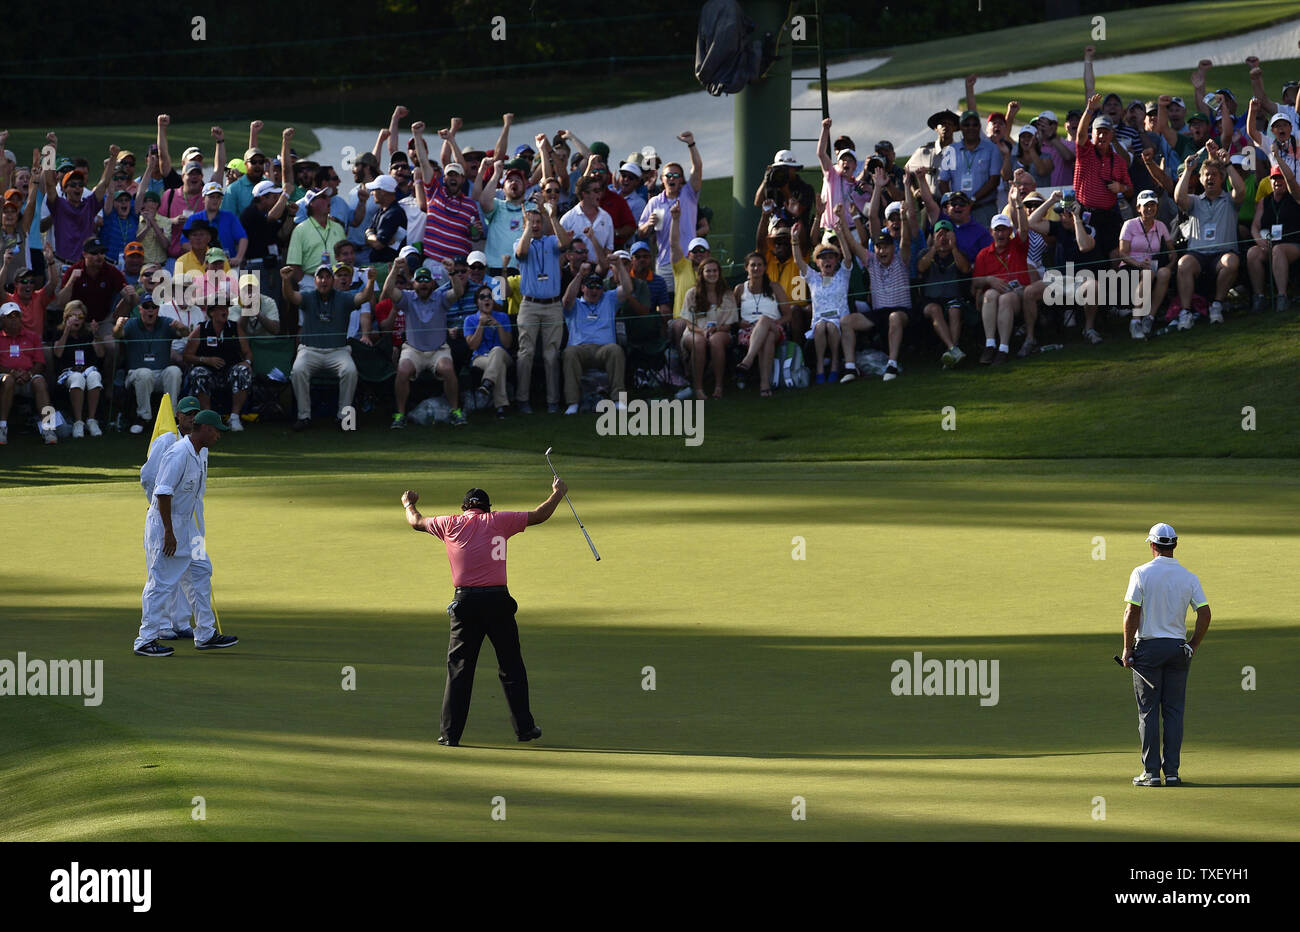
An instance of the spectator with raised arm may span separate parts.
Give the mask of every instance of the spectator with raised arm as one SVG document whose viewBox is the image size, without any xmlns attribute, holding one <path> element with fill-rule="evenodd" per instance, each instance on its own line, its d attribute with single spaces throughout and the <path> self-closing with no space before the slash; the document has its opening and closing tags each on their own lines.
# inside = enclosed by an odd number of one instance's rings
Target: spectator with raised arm
<svg viewBox="0 0 1300 932">
<path fill-rule="evenodd" d="M 587 265 L 568 287 L 563 297 L 564 318 L 569 330 L 569 341 L 564 351 L 564 387 L 567 415 L 578 414 L 580 399 L 580 380 L 584 369 L 593 366 L 602 366 L 610 381 L 610 394 L 619 410 L 626 408 L 621 394 L 626 392 L 624 380 L 626 359 L 623 348 L 617 344 L 616 325 L 617 307 L 631 290 L 631 282 L 626 267 L 619 261 L 614 266 L 618 286 L 615 291 L 607 290 L 603 278 Z"/>
<path fill-rule="evenodd" d="M 825 359 L 828 347 L 831 355 L 829 382 L 838 381 L 842 343 L 840 319 L 849 314 L 848 294 L 851 260 L 834 245 L 822 243 L 815 248 L 813 255 L 813 268 L 805 264 L 799 245 L 799 232 L 796 228 L 792 237 L 793 254 L 811 297 L 812 312 L 811 331 L 804 334 L 804 339 L 813 338 L 815 352 L 814 381 L 818 384 L 826 384 Z"/>
<path fill-rule="evenodd" d="M 1028 216 L 1028 226 L 1035 232 L 1056 242 L 1059 261 L 1044 260 L 1051 270 L 1046 274 L 1061 280 L 1061 291 L 1070 307 L 1084 311 L 1083 337 L 1094 345 L 1103 341 L 1095 326 L 1098 304 L 1097 276 L 1102 267 L 1087 264 L 1095 249 L 1094 234 L 1082 217 L 1082 207 L 1078 199 L 1065 205 L 1061 191 L 1054 192 Z M 1024 308 L 1027 334 L 1026 345 L 1033 344 L 1037 304 L 1025 299 Z M 1050 220 L 1050 214 L 1059 206 L 1061 220 Z M 1037 345 L 1018 355 L 1027 356 L 1035 350 Z"/>
<path fill-rule="evenodd" d="M 670 291 L 674 293 L 675 306 L 680 307 L 680 298 L 694 282 L 677 283 L 673 277 L 674 263 L 672 248 L 667 235 L 671 208 L 675 205 L 679 208 L 677 249 L 683 255 L 690 253 L 689 242 L 695 237 L 700 193 L 703 181 L 703 164 L 693 134 L 687 130 L 676 137 L 687 145 L 691 161 L 690 179 L 685 178 L 682 164 L 671 161 L 664 166 L 662 175 L 664 190 L 650 198 L 639 219 L 638 235 L 646 239 L 657 231 L 657 272 L 669 285 Z"/>
<path fill-rule="evenodd" d="M 1187 250 L 1180 256 L 1177 266 L 1178 306 L 1171 305 L 1169 315 L 1178 314 L 1180 329 L 1191 329 L 1193 313 L 1200 314 L 1200 307 L 1193 307 L 1198 281 L 1206 275 L 1214 275 L 1213 300 L 1207 308 L 1210 323 L 1223 323 L 1223 302 L 1237 278 L 1240 261 L 1236 251 L 1237 213 L 1244 198 L 1245 182 L 1220 148 L 1211 141 L 1207 146 L 1210 158 L 1201 165 L 1199 174 L 1204 193 L 1193 195 L 1189 190 L 1192 177 L 1196 174 L 1193 165 L 1195 156 L 1189 156 L 1174 192 L 1174 199 L 1179 209 L 1189 215 L 1187 227 Z M 1231 183 L 1231 195 L 1224 190 L 1225 178 Z"/>
<path fill-rule="evenodd" d="M 65 263 L 71 265 L 77 261 L 82 244 L 94 234 L 96 215 L 103 209 L 103 198 L 108 186 L 111 170 L 120 148 L 113 144 L 109 149 L 109 159 L 105 160 L 101 178 L 87 197 L 85 190 L 87 182 L 86 172 L 78 170 L 68 171 L 59 179 L 53 169 L 44 173 L 47 206 L 50 212 L 54 234 L 54 247 L 56 256 Z M 49 136 L 52 145 L 58 145 L 52 132 Z"/>
<path fill-rule="evenodd" d="M 1109 259 L 1117 248 L 1122 219 L 1118 206 L 1118 197 L 1132 198 L 1134 194 L 1126 157 L 1114 146 L 1115 124 L 1108 116 L 1096 116 L 1101 99 L 1100 95 L 1092 94 L 1080 122 L 1073 186 L 1078 201 L 1090 215 L 1090 223 L 1095 231 L 1096 246 L 1092 260 L 1099 262 Z"/>
<path fill-rule="evenodd" d="M 0 446 L 8 443 L 8 418 L 15 397 L 31 398 L 35 402 L 37 414 L 41 416 L 51 401 L 45 374 L 47 369 L 39 333 L 24 328 L 21 308 L 14 302 L 5 302 L 0 308 Z M 57 444 L 57 438 L 53 428 L 42 416 L 39 421 L 41 434 L 46 444 Z"/>
<path fill-rule="evenodd" d="M 296 432 L 308 428 L 311 422 L 311 380 L 318 372 L 328 372 L 336 376 L 339 382 L 338 420 L 341 427 L 347 428 L 346 416 L 350 413 L 358 377 L 357 369 L 346 341 L 348 324 L 352 311 L 372 301 L 374 296 L 374 269 L 369 270 L 365 288 L 353 294 L 336 291 L 334 287 L 334 276 L 329 264 L 319 264 L 314 273 L 315 289 L 304 293 L 295 288 L 295 267 L 286 266 L 280 270 L 283 296 L 292 313 L 301 309 L 302 325 L 299 342 L 291 372 L 291 379 L 297 407 Z"/>
<path fill-rule="evenodd" d="M 472 355 L 471 364 L 484 373 L 477 391 L 494 405 L 498 419 L 506 418 L 508 401 L 507 378 L 510 361 L 509 349 L 514 341 L 509 317 L 505 312 L 497 309 L 492 287 L 485 283 L 478 286 L 474 295 L 476 311 L 465 318 L 464 325 L 465 338 Z"/>
<path fill-rule="evenodd" d="M 930 244 L 922 254 L 918 263 L 918 272 L 924 284 L 921 289 L 922 311 L 946 349 L 940 360 L 945 368 L 954 367 L 962 362 L 966 356 L 959 346 L 964 313 L 969 306 L 969 281 L 972 269 L 970 261 L 956 246 L 955 228 L 951 220 L 944 219 L 935 223 Z"/>
<path fill-rule="evenodd" d="M 423 136 L 426 124 L 419 122 L 412 125 L 427 203 L 423 243 L 425 265 L 437 279 L 443 276 L 445 267 L 442 260 L 466 255 L 472 250 L 479 217 L 479 204 L 466 193 L 466 172 L 461 161 L 462 157 L 454 136 L 461 123 L 460 118 L 452 118 L 450 129 L 439 130 L 439 135 L 449 148 L 454 160 L 445 164 L 439 176 L 428 161 Z"/>
</svg>

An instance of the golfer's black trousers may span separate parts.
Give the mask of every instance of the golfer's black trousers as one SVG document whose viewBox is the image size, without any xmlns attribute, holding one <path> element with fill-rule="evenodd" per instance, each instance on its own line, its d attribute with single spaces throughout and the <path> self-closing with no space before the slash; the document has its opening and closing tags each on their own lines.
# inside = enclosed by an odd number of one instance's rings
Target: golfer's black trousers
<svg viewBox="0 0 1300 932">
<path fill-rule="evenodd" d="M 447 662 L 448 673 L 441 714 L 441 735 L 452 743 L 459 743 L 467 722 L 477 661 L 484 636 L 490 640 L 497 657 L 499 676 L 510 711 L 511 723 L 517 736 L 531 731 L 536 725 L 529 708 L 527 675 L 522 658 L 515 615 L 518 605 L 505 588 L 492 591 L 457 590 L 456 599 L 448 607 L 450 634 Z"/>
</svg>

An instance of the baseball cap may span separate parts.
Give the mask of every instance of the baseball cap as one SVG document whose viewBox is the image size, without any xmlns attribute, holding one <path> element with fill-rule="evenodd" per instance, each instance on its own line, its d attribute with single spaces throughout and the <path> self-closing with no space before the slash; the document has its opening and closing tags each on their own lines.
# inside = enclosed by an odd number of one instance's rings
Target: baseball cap
<svg viewBox="0 0 1300 932">
<path fill-rule="evenodd" d="M 432 271 L 427 268 L 421 267 L 416 270 L 413 276 L 414 281 L 419 282 L 429 282 L 433 281 Z"/>
<path fill-rule="evenodd" d="M 878 153 L 885 151 L 893 151 L 894 148 L 892 143 L 888 140 L 880 140 L 875 145 L 874 150 Z"/>
<path fill-rule="evenodd" d="M 223 249 L 219 247 L 210 247 L 205 254 L 205 263 L 223 262 L 227 261 L 227 255 Z"/>
<path fill-rule="evenodd" d="M 1107 102 L 1113 98 L 1117 101 L 1122 102 L 1122 97 L 1118 93 L 1112 92 L 1107 94 L 1103 100 L 1103 104 Z"/>
<path fill-rule="evenodd" d="M 1159 109 L 1158 101 L 1154 100 L 1150 100 L 1145 103 L 1144 108 L 1147 115 L 1157 114 Z"/>
<path fill-rule="evenodd" d="M 270 194 L 278 194 L 283 192 L 283 188 L 277 185 L 272 181 L 267 178 L 253 186 L 252 193 L 254 197 L 261 197 Z"/>
<path fill-rule="evenodd" d="M 519 144 L 514 151 L 514 155 L 517 157 L 521 156 L 525 153 L 535 153 L 535 151 L 532 147 L 525 144 Z"/>
<path fill-rule="evenodd" d="M 638 164 L 629 161 L 622 164 L 619 169 L 620 173 L 625 172 L 638 178 L 642 177 L 642 170 Z"/>
<path fill-rule="evenodd" d="M 381 190 L 390 193 L 397 193 L 398 189 L 398 185 L 396 180 L 393 176 L 386 174 L 376 176 L 375 180 L 365 185 L 366 190 L 371 191 Z"/>
<path fill-rule="evenodd" d="M 971 119 L 978 121 L 979 119 L 979 115 L 977 111 L 968 109 L 962 112 L 960 119 L 961 122 Z"/>
<path fill-rule="evenodd" d="M 201 160 L 202 156 L 201 151 L 197 146 L 192 146 L 185 149 L 182 155 L 182 162 L 188 162 L 196 160 Z"/>
<path fill-rule="evenodd" d="M 3 197 L 6 202 L 12 200 L 21 201 L 23 197 L 20 191 L 15 188 L 10 188 L 5 191 Z"/>
<path fill-rule="evenodd" d="M 990 229 L 1004 226 L 1009 228 L 1013 226 L 1011 219 L 1004 214 L 998 214 L 993 217 L 990 225 Z"/>
<path fill-rule="evenodd" d="M 317 276 L 325 276 L 332 277 L 332 270 L 330 266 L 326 264 L 320 264 L 312 275 Z"/>
<path fill-rule="evenodd" d="M 177 412 L 182 413 L 195 413 L 201 411 L 202 407 L 196 396 L 185 396 L 178 401 L 176 408 Z"/>
<path fill-rule="evenodd" d="M 610 149 L 607 143 L 598 140 L 590 144 L 589 149 L 590 153 L 601 157 L 608 160 L 610 153 Z"/>
<path fill-rule="evenodd" d="M 209 409 L 199 411 L 196 415 L 194 421 L 195 426 L 211 426 L 216 428 L 221 431 L 229 431 L 231 428 L 222 422 L 221 416 L 214 410 Z"/>
<path fill-rule="evenodd" d="M 1102 116 L 1095 119 L 1092 125 L 1093 129 L 1105 129 L 1114 130 L 1114 123 L 1109 117 Z"/>
<path fill-rule="evenodd" d="M 344 262 L 337 262 L 332 266 L 332 271 L 336 273 L 343 271 L 347 271 L 350 275 L 354 271 L 352 266 Z"/>
<path fill-rule="evenodd" d="M 843 149 L 835 153 L 834 161 L 837 162 L 846 157 L 851 157 L 855 162 L 858 161 L 858 157 L 856 153 L 853 149 L 849 148 L 847 149 Z"/>
<path fill-rule="evenodd" d="M 964 192 L 960 191 L 952 191 L 945 193 L 941 199 L 941 205 L 945 205 L 959 200 L 965 203 L 971 203 L 971 197 Z"/>
<path fill-rule="evenodd" d="M 114 196 L 114 200 L 120 199 L 124 197 L 130 200 L 131 196 L 130 191 L 124 190 L 119 190 Z"/>
<path fill-rule="evenodd" d="M 777 166 L 802 167 L 802 164 L 790 149 L 781 149 L 775 155 L 772 164 L 773 167 Z"/>
<path fill-rule="evenodd" d="M 1220 94 L 1227 98 L 1232 99 L 1235 103 L 1235 95 L 1231 91 L 1231 90 L 1225 87 L 1226 88 L 1221 88 L 1215 91 L 1216 94 Z"/>
<path fill-rule="evenodd" d="M 83 242 L 82 252 L 89 254 L 106 254 L 106 248 L 102 242 L 96 237 L 91 237 Z"/>
<path fill-rule="evenodd" d="M 196 217 L 192 217 L 190 221 L 185 228 L 186 236 L 190 235 L 195 231 L 205 231 L 211 235 L 215 236 L 217 231 L 201 214 Z"/>
<path fill-rule="evenodd" d="M 443 170 L 444 175 L 454 173 L 458 174 L 463 178 L 465 175 L 465 169 L 458 163 L 453 162 L 446 165 Z"/>
<path fill-rule="evenodd" d="M 197 161 L 189 161 L 184 164 L 183 174 L 187 174 L 194 171 L 203 172 L 203 167 L 201 163 Z"/>
<path fill-rule="evenodd" d="M 247 174 L 247 163 L 241 158 L 235 158 L 229 160 L 226 165 L 227 169 L 236 171 L 241 174 Z"/>
<path fill-rule="evenodd" d="M 1188 124 L 1199 121 L 1209 124 L 1210 122 L 1209 117 L 1203 113 L 1198 111 L 1192 114 L 1186 121 Z"/>
<path fill-rule="evenodd" d="M 401 248 L 398 255 L 399 259 L 404 259 L 408 256 L 413 255 L 420 255 L 420 251 L 417 247 L 408 244 Z"/>
<path fill-rule="evenodd" d="M 124 248 L 124 255 L 128 256 L 135 255 L 144 255 L 145 251 L 141 243 L 137 241 L 127 242 Z"/>
<path fill-rule="evenodd" d="M 629 251 L 620 249 L 615 251 L 611 254 L 614 258 L 630 260 L 631 256 Z"/>
<path fill-rule="evenodd" d="M 1033 122 L 1044 120 L 1054 123 L 1058 122 L 1057 116 L 1053 111 L 1045 110 L 1038 115 Z"/>
<path fill-rule="evenodd" d="M 481 251 L 471 251 L 466 258 L 466 264 L 472 267 L 476 264 L 482 264 L 485 266 L 488 264 L 486 255 Z"/>
<path fill-rule="evenodd" d="M 649 244 L 643 241 L 637 241 L 631 245 L 629 252 L 633 254 L 640 252 L 650 252 L 651 250 Z"/>
<path fill-rule="evenodd" d="M 1276 123 L 1281 122 L 1291 123 L 1290 117 L 1280 110 L 1273 115 L 1269 121 L 1268 128 L 1271 129 Z"/>
<path fill-rule="evenodd" d="M 886 206 L 885 211 L 885 216 L 888 217 L 892 214 L 897 213 L 901 215 L 903 207 L 902 203 L 898 201 L 893 201 Z"/>
<path fill-rule="evenodd" d="M 894 244 L 894 238 L 889 233 L 880 233 L 873 241 L 876 246 L 880 247 Z"/>
<path fill-rule="evenodd" d="M 152 292 L 146 291 L 140 298 L 141 306 L 158 306 L 158 302 Z"/>
<path fill-rule="evenodd" d="M 955 228 L 951 221 L 944 219 L 935 223 L 933 228 L 936 232 L 940 230 L 946 230 L 951 232 L 955 232 Z"/>
<path fill-rule="evenodd" d="M 378 171 L 379 165 L 379 161 L 373 152 L 365 152 L 356 158 L 354 165 L 366 165 Z"/>
<path fill-rule="evenodd" d="M 142 193 L 141 202 L 150 201 L 161 204 L 161 196 L 158 191 L 147 190 Z"/>
<path fill-rule="evenodd" d="M 18 272 L 15 278 L 16 283 L 28 279 L 33 280 L 41 278 L 41 273 L 29 268 L 24 268 Z"/>
<path fill-rule="evenodd" d="M 1016 133 L 1016 137 L 1027 134 L 1036 134 L 1036 127 L 1031 124 L 1027 124 L 1017 129 Z"/>
<path fill-rule="evenodd" d="M 701 247 L 707 251 L 711 250 L 709 244 L 705 238 L 697 237 L 689 241 L 687 253 L 695 250 L 696 248 Z"/>
<path fill-rule="evenodd" d="M 15 302 L 7 302 L 0 306 L 0 318 L 15 313 L 21 314 L 22 310 L 19 304 Z"/>
<path fill-rule="evenodd" d="M 1005 122 L 1005 114 L 995 111 L 990 113 L 986 119 L 987 124 L 996 121 L 1000 121 Z"/>
<path fill-rule="evenodd" d="M 259 147 L 251 147 L 246 149 L 243 155 L 243 159 L 246 161 L 251 159 L 256 156 L 261 156 L 265 159 L 265 153 Z"/>
<path fill-rule="evenodd" d="M 1184 99 L 1180 96 L 1173 96 L 1171 99 L 1171 103 L 1185 108 L 1185 103 Z"/>
<path fill-rule="evenodd" d="M 1067 112 L 1067 120 L 1081 118 L 1083 111 L 1078 108 L 1073 108 Z"/>
<path fill-rule="evenodd" d="M 583 280 L 583 287 L 603 287 L 604 283 L 604 279 L 599 275 L 594 273 L 586 276 Z"/>
<path fill-rule="evenodd" d="M 1140 206 L 1148 202 L 1159 202 L 1159 195 L 1153 190 L 1148 189 L 1139 193 L 1136 200 L 1136 204 Z"/>
<path fill-rule="evenodd" d="M 1146 106 L 1143 101 L 1136 99 L 1132 99 L 1129 103 L 1125 110 L 1130 110 L 1136 107 L 1145 110 Z"/>
<path fill-rule="evenodd" d="M 1177 535 L 1175 530 L 1170 525 L 1163 523 L 1159 523 L 1152 526 L 1146 539 L 1147 542 L 1154 543 L 1163 546 L 1169 546 L 1177 543 Z"/>
<path fill-rule="evenodd" d="M 304 197 L 305 203 L 310 204 L 316 199 L 322 197 L 329 198 L 332 192 L 330 187 L 326 187 L 310 191 Z"/>
<path fill-rule="evenodd" d="M 479 488 L 471 488 L 465 495 L 462 506 L 463 509 L 473 508 L 485 511 L 490 510 L 490 501 L 487 493 L 483 490 Z"/>
<path fill-rule="evenodd" d="M 202 196 L 206 197 L 214 194 L 224 196 L 224 190 L 221 184 L 217 182 L 207 182 L 202 189 Z"/>
</svg>

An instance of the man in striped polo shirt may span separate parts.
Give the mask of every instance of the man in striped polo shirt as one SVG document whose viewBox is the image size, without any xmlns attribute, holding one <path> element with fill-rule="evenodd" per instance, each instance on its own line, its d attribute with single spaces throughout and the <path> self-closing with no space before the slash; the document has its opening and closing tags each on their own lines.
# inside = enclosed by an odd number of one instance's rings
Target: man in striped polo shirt
<svg viewBox="0 0 1300 932">
<path fill-rule="evenodd" d="M 425 194 L 427 215 L 423 243 L 425 265 L 438 280 L 447 275 L 442 261 L 465 256 L 473 250 L 471 225 L 480 225 L 480 215 L 477 201 L 466 193 L 465 171 L 459 160 L 459 150 L 455 148 L 454 140 L 450 140 L 453 152 L 457 154 L 457 161 L 447 164 L 439 178 L 427 159 L 427 149 L 421 137 L 426 125 L 418 121 L 411 127 L 415 138 Z"/>
<path fill-rule="evenodd" d="M 1139 712 L 1139 731 L 1144 772 L 1132 780 L 1135 786 L 1160 786 L 1162 768 L 1165 786 L 1180 786 L 1179 768 L 1187 678 L 1191 660 L 1206 635 L 1212 615 L 1198 578 L 1178 563 L 1172 555 L 1178 541 L 1175 530 L 1165 523 L 1152 526 L 1146 540 L 1150 545 L 1153 560 L 1133 570 L 1125 597 L 1126 605 L 1123 621 L 1123 664 L 1134 670 L 1133 681 Z M 1185 617 L 1188 605 L 1196 610 L 1196 629 L 1190 641 L 1186 640 Z M 1164 723 L 1163 759 L 1160 744 L 1161 718 Z"/>
</svg>

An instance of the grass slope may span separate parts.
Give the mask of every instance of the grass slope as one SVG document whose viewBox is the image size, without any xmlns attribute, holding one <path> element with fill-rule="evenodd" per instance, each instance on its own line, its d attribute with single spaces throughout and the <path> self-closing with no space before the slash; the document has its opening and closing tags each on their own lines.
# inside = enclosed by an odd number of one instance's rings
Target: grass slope
<svg viewBox="0 0 1300 932">
<path fill-rule="evenodd" d="M 982 111 L 1004 110 L 1008 100 L 1019 100 L 1022 106 L 1021 113 L 1030 118 L 1045 109 L 1052 110 L 1062 117 L 1072 108 L 1081 108 L 1085 105 L 1081 68 L 1077 78 L 1012 86 L 977 94 L 977 104 Z M 1126 104 L 1135 99 L 1146 101 L 1165 93 L 1184 98 L 1190 110 L 1203 109 L 1201 105 L 1193 106 L 1189 76 L 1194 67 L 1194 62 L 1186 68 L 1164 71 L 1133 73 L 1097 74 L 1097 89 L 1101 94 L 1118 93 Z M 1245 106 L 1250 96 L 1249 68 L 1244 64 L 1216 67 L 1212 70 L 1210 92 L 1220 87 L 1232 89 Z M 1300 74 L 1300 57 L 1282 60 L 1265 62 L 1266 88 L 1275 100 L 1280 98 L 1280 79 Z"/>
<path fill-rule="evenodd" d="M 22 563 L 0 571 L 6 598 L 0 657 L 105 657 L 105 701 L 93 709 L 72 698 L 0 697 L 0 840 L 459 839 L 1032 839 L 1073 840 L 1292 839 L 1300 825 L 1282 790 L 1296 787 L 1297 749 L 1279 738 L 1300 711 L 1295 627 L 1284 606 L 1297 604 L 1295 463 L 1239 461 L 809 464 L 794 472 L 738 463 L 725 478 L 709 465 L 557 461 L 605 559 L 596 565 L 566 514 L 512 542 L 510 571 L 543 741 L 516 745 L 486 650 L 463 749 L 436 746 L 448 582 L 441 547 L 405 529 L 395 495 L 408 485 L 422 489 L 427 512 L 452 509 L 469 482 L 487 487 L 502 507 L 531 507 L 549 483 L 544 460 L 465 447 L 448 456 L 391 458 L 354 472 L 323 456 L 265 475 L 213 461 L 208 507 L 218 606 L 237 649 L 147 662 L 128 653 L 139 615 L 141 493 L 129 482 L 0 490 L 0 506 L 24 535 Z M 1147 558 L 1140 531 L 1155 520 L 1170 520 L 1186 537 L 1180 556 L 1202 576 L 1216 619 L 1191 681 L 1183 775 L 1194 785 L 1177 795 L 1138 795 L 1127 784 L 1138 763 L 1131 687 L 1109 659 L 1119 643 L 1120 598 L 1131 566 Z M 927 657 L 999 659 L 999 704 L 983 709 L 975 697 L 894 697 L 890 664 L 919 650 Z M 89 526 L 98 544 L 93 572 L 70 549 L 69 529 Z M 807 799 L 808 822 L 790 820 L 793 796 Z M 1258 670 L 1258 690 L 1240 688 L 1244 665 Z M 357 690 L 340 689 L 342 667 L 356 667 Z M 1107 797 L 1107 821 L 1090 818 L 1095 795 Z M 489 818 L 496 795 L 507 798 L 508 820 Z M 190 819 L 193 796 L 205 797 L 207 821 Z M 655 666 L 656 690 L 641 689 L 644 666 Z M 1091 559 L 1099 534 L 1109 545 L 1106 561 Z M 791 559 L 796 535 L 806 543 L 806 560 Z"/>
<path fill-rule="evenodd" d="M 1097 45 L 1102 68 L 1106 57 L 1166 48 L 1250 31 L 1268 25 L 1296 18 L 1296 5 L 1288 0 L 1200 0 L 1192 2 L 1106 13 L 1106 41 L 1093 40 L 1093 14 L 987 32 L 971 37 L 971 41 L 941 39 L 894 47 L 889 62 L 869 72 L 827 82 L 830 90 L 854 90 L 915 85 L 962 76 L 970 73 L 999 74 L 1022 69 L 1081 60 L 1084 45 Z"/>
</svg>

